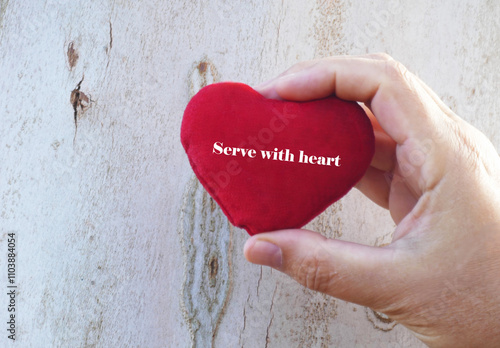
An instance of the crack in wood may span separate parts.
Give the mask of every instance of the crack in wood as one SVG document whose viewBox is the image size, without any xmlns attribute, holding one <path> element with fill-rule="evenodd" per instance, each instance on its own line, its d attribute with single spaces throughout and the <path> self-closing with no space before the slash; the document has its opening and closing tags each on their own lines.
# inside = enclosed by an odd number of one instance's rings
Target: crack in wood
<svg viewBox="0 0 500 348">
<path fill-rule="evenodd" d="M 73 41 L 71 41 L 68 45 L 67 55 L 70 71 L 75 67 L 79 58 L 79 56 L 78 52 L 75 47 Z"/>
<path fill-rule="evenodd" d="M 112 49 L 113 45 L 113 41 L 112 24 L 110 19 L 109 21 L 109 34 L 110 38 L 109 45 L 110 50 Z"/>
<path fill-rule="evenodd" d="M 84 80 L 85 75 L 83 75 L 82 78 L 75 88 L 72 91 L 70 97 L 70 102 L 73 106 L 74 114 L 75 131 L 74 135 L 73 144 L 75 143 L 77 133 L 78 125 L 78 119 L 79 115 L 83 114 L 87 108 L 91 106 L 92 102 L 95 102 L 91 99 L 90 95 L 88 96 L 79 89 L 81 89 L 81 85 Z"/>
<path fill-rule="evenodd" d="M 249 303 L 250 298 L 250 294 L 248 294 L 247 298 L 243 307 L 243 315 L 242 313 L 243 319 L 243 326 L 239 333 L 239 339 L 238 341 L 242 348 L 243 348 L 242 337 L 243 334 L 246 328 L 247 317 L 246 312 L 246 308 Z"/>
<path fill-rule="evenodd" d="M 106 70 L 109 66 L 110 60 L 110 53 L 113 46 L 113 31 L 112 24 L 111 20 L 108 21 L 109 25 L 109 43 L 107 47 L 106 48 L 107 59 Z"/>
<path fill-rule="evenodd" d="M 260 266 L 260 274 L 257 285 L 256 291 L 257 293 L 257 297 L 259 296 L 259 292 L 260 286 L 262 279 L 263 272 L 263 268 L 264 267 Z"/>
<path fill-rule="evenodd" d="M 209 266 L 209 273 L 210 283 L 210 287 L 214 287 L 216 284 L 216 282 L 217 278 L 216 278 L 218 271 L 218 257 L 215 255 L 210 258 L 208 268 Z"/>
<path fill-rule="evenodd" d="M 392 330 L 397 325 L 397 321 L 394 321 L 384 314 L 375 311 L 369 308 L 366 308 L 366 315 L 368 320 L 372 323 L 374 328 L 377 330 L 384 332 L 388 332 Z"/>
<path fill-rule="evenodd" d="M 278 284 L 276 284 L 275 289 L 272 296 L 270 309 L 271 317 L 268 325 L 266 331 L 265 347 L 267 348 L 270 342 L 269 331 L 270 333 L 270 328 L 272 325 L 274 318 L 274 314 L 273 309 L 274 305 L 274 301 L 278 286 Z"/>
<path fill-rule="evenodd" d="M 72 90 L 70 98 L 70 101 L 73 107 L 74 113 L 75 132 L 73 142 L 75 141 L 77 132 L 78 125 L 77 118 L 78 111 L 78 107 L 80 103 L 80 93 L 81 83 L 82 83 L 84 79 L 84 75 L 83 74 L 82 78 L 75 88 L 75 89 Z"/>
</svg>

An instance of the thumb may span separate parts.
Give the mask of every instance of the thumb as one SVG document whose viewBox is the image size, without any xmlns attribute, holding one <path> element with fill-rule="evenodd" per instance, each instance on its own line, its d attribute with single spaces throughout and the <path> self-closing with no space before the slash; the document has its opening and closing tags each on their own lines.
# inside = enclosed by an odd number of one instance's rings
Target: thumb
<svg viewBox="0 0 500 348">
<path fill-rule="evenodd" d="M 328 239 L 315 232 L 297 229 L 258 234 L 247 240 L 244 250 L 245 257 L 252 263 L 269 266 L 287 274 L 303 285 L 313 290 L 322 292 L 343 300 L 374 308 L 385 308 L 393 299 L 398 281 L 394 278 L 398 273 L 394 271 L 393 260 L 393 249 L 367 246 L 333 239 Z"/>
</svg>

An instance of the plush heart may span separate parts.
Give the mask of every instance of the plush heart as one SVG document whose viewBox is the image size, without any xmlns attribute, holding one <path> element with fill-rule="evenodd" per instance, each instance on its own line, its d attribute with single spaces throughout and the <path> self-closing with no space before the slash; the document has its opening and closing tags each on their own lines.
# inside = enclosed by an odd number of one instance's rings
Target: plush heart
<svg viewBox="0 0 500 348">
<path fill-rule="evenodd" d="M 324 99 L 306 102 L 279 101 L 265 98 L 248 86 L 240 83 L 227 82 L 210 85 L 200 90 L 190 101 L 184 113 L 181 130 L 181 140 L 194 172 L 204 187 L 220 206 L 232 224 L 245 229 L 251 235 L 262 232 L 288 228 L 300 228 L 344 195 L 361 179 L 368 167 L 374 154 L 374 136 L 371 123 L 363 110 L 357 103 L 344 101 L 333 96 Z"/>
</svg>

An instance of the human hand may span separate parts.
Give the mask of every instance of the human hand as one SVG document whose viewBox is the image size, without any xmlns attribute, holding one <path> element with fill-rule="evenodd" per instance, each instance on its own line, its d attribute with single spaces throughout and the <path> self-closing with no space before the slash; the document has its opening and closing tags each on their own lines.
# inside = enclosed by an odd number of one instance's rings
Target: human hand
<svg viewBox="0 0 500 348">
<path fill-rule="evenodd" d="M 342 99 L 362 102 L 374 126 L 376 145 L 373 161 L 357 188 L 376 203 L 388 209 L 397 225 L 391 244 L 383 247 L 373 247 L 337 240 L 327 239 L 315 232 L 297 229 L 258 234 L 247 240 L 244 252 L 249 262 L 270 266 L 287 274 L 308 288 L 382 312 L 411 330 L 426 344 L 437 347 L 500 347 L 500 189 L 500 161 L 496 149 L 483 134 L 453 113 L 427 85 L 386 54 L 352 57 L 335 57 L 299 63 L 278 77 L 255 89 L 268 98 L 302 101 L 321 98 L 334 94 Z"/>
</svg>

